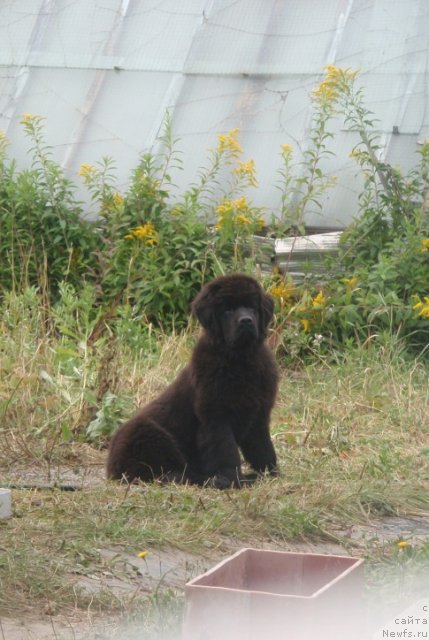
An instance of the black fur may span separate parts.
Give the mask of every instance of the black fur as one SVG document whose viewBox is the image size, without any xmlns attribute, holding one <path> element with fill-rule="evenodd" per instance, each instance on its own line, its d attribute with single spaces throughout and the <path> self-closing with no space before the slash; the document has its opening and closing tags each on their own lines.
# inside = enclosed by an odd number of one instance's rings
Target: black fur
<svg viewBox="0 0 429 640">
<path fill-rule="evenodd" d="M 269 420 L 277 389 L 277 371 L 273 356 L 264 342 L 268 325 L 273 315 L 273 301 L 253 278 L 239 273 L 217 278 L 205 286 L 192 303 L 192 312 L 198 318 L 204 330 L 194 349 L 190 362 L 171 385 L 156 399 L 142 409 L 118 430 L 111 441 L 107 466 L 108 478 L 149 481 L 159 479 L 210 485 L 218 488 L 239 487 L 245 479 L 242 474 L 239 450 L 256 473 L 247 479 L 253 479 L 262 472 L 277 475 L 275 451 L 269 435 Z"/>
</svg>

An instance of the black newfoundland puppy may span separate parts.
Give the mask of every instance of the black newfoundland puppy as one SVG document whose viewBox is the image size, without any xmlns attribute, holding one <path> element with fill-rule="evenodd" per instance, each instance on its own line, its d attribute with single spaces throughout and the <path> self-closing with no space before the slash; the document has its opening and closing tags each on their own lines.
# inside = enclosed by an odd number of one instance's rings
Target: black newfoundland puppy
<svg viewBox="0 0 429 640">
<path fill-rule="evenodd" d="M 107 465 L 107 477 L 115 479 L 151 481 L 155 479 L 212 486 L 217 488 L 240 487 L 243 482 L 251 482 L 264 472 L 277 476 L 276 456 L 269 432 L 269 421 L 277 390 L 277 371 L 272 353 L 264 343 L 267 327 L 272 317 L 274 305 L 272 300 L 253 278 L 240 274 L 235 274 L 217 278 L 205 286 L 192 303 L 192 312 L 198 319 L 204 330 L 194 349 L 190 362 L 173 383 L 156 399 L 146 406 L 120 428 L 111 441 Z M 239 450 L 255 472 L 243 477 Z"/>
</svg>

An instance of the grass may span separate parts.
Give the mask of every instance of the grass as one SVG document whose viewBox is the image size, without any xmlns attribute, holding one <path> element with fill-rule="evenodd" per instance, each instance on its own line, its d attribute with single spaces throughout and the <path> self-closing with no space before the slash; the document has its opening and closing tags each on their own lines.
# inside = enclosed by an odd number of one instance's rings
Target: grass
<svg viewBox="0 0 429 640">
<path fill-rule="evenodd" d="M 127 488 L 103 481 L 106 436 L 102 432 L 90 446 L 85 440 L 86 428 L 96 415 L 108 390 L 116 412 L 100 416 L 101 431 L 156 394 L 187 361 L 194 337 L 193 330 L 174 336 L 157 335 L 141 326 L 130 344 L 129 335 L 104 338 L 92 345 L 88 331 L 76 326 L 76 314 L 56 323 L 45 314 L 30 291 L 22 297 L 11 297 L 3 306 L 0 346 L 1 381 L 0 386 L 0 465 L 3 481 L 41 483 L 70 477 L 84 488 L 80 491 L 18 490 L 13 491 L 14 518 L 0 522 L 0 616 L 19 616 L 23 611 L 50 613 L 90 611 L 92 615 L 143 616 L 148 636 L 155 629 L 169 629 L 180 617 L 184 593 L 167 585 L 150 593 L 141 592 L 137 573 L 119 558 L 106 558 L 103 549 L 116 549 L 135 556 L 141 549 L 169 549 L 220 558 L 234 547 L 267 544 L 283 549 L 301 541 L 340 543 L 348 552 L 369 558 L 374 583 L 383 567 L 392 572 L 398 566 L 412 567 L 429 558 L 429 543 L 415 541 L 401 556 L 395 540 L 386 545 L 356 542 L 349 534 L 351 527 L 376 522 L 378 518 L 396 514 L 427 514 L 429 507 L 428 447 L 429 411 L 428 367 L 422 363 L 402 356 L 396 347 L 356 349 L 329 363 L 321 362 L 294 370 L 282 370 L 280 391 L 271 426 L 282 474 L 281 479 L 264 480 L 248 490 L 219 492 L 214 490 L 155 484 Z M 114 578 L 125 573 L 134 588 L 122 595 L 108 585 L 91 594 L 80 586 L 84 576 Z"/>
</svg>

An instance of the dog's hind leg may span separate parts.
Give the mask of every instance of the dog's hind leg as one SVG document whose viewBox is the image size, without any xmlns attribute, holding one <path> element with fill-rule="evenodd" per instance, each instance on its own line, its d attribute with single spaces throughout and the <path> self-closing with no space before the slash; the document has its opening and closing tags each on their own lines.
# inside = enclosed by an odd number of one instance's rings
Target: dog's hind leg
<svg viewBox="0 0 429 640">
<path fill-rule="evenodd" d="M 137 480 L 150 481 L 164 478 L 178 481 L 182 476 L 186 482 L 186 459 L 172 436 L 157 423 L 149 419 L 136 416 L 120 428 L 113 438 L 110 446 L 107 464 L 107 476 L 112 479 L 121 479 L 131 482 Z"/>
</svg>

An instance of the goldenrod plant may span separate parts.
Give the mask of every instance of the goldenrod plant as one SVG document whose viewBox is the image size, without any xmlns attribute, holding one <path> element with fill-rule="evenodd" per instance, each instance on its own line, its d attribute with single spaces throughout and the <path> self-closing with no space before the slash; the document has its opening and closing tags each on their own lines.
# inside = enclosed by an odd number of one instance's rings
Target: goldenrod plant
<svg viewBox="0 0 429 640">
<path fill-rule="evenodd" d="M 332 136 L 326 126 L 331 118 L 342 118 L 347 129 L 357 134 L 360 140 L 349 153 L 363 171 L 364 186 L 359 198 L 359 211 L 350 227 L 343 233 L 338 257 L 328 263 L 328 273 L 315 277 L 308 277 L 286 301 L 279 286 L 279 273 L 273 274 L 273 294 L 278 300 L 278 340 L 292 356 L 313 354 L 323 358 L 335 349 L 373 342 L 384 344 L 393 337 L 415 353 L 426 353 L 429 335 L 427 300 L 429 276 L 429 208 L 428 204 L 429 182 L 429 141 L 423 142 L 416 151 L 420 157 L 415 167 L 406 174 L 381 159 L 382 150 L 376 130 L 374 117 L 365 105 L 363 89 L 357 85 L 358 72 L 350 69 L 341 69 L 329 64 L 322 80 L 312 93 L 315 110 L 312 139 L 313 144 L 304 161 L 308 169 L 301 181 L 306 187 L 295 207 L 295 219 L 290 214 L 291 195 L 296 197 L 296 180 L 293 175 L 292 152 L 289 144 L 282 148 L 282 220 L 294 220 L 295 234 L 304 232 L 300 226 L 309 201 L 316 202 L 332 179 L 323 175 L 318 165 L 320 159 L 331 152 L 325 145 Z M 286 274 L 284 280 L 291 287 L 290 276 Z"/>
<path fill-rule="evenodd" d="M 96 331 L 134 316 L 142 323 L 167 329 L 183 327 L 187 322 L 190 301 L 205 281 L 228 270 L 258 271 L 259 256 L 254 239 L 257 234 L 292 235 L 296 239 L 305 232 L 306 215 L 321 208 L 325 193 L 334 186 L 336 178 L 323 172 L 324 161 L 335 153 L 334 120 L 340 120 L 359 140 L 350 152 L 364 178 L 356 218 L 343 235 L 338 256 L 328 264 L 322 276 L 309 276 L 301 283 L 292 282 L 289 259 L 282 274 L 275 267 L 265 283 L 277 300 L 276 344 L 293 358 L 314 355 L 325 358 L 333 350 L 374 341 L 384 343 L 391 335 L 415 351 L 424 351 L 428 342 L 429 321 L 426 310 L 429 291 L 429 140 L 419 145 L 416 166 L 406 174 L 384 161 L 373 114 L 367 109 L 357 71 L 329 65 L 310 96 L 313 111 L 308 147 L 300 152 L 287 142 L 280 146 L 279 188 L 281 193 L 278 215 L 268 230 L 269 211 L 253 205 L 251 195 L 258 187 L 256 160 L 245 155 L 238 128 L 218 133 L 205 165 L 199 170 L 195 181 L 180 195 L 173 184 L 174 172 L 182 169 L 182 160 L 173 131 L 171 116 L 167 112 L 157 144 L 159 152 L 146 152 L 141 156 L 125 190 L 118 190 L 114 159 L 106 157 L 95 163 L 83 163 L 78 172 L 92 199 L 94 222 L 86 221 L 81 204 L 76 200 L 74 183 L 63 175 L 44 140 L 44 119 L 37 115 L 25 113 L 20 121 L 31 143 L 31 169 L 18 171 L 15 162 L 8 159 L 6 136 L 0 136 L 0 233 L 0 285 L 3 292 L 33 286 L 42 294 L 45 306 L 57 301 L 62 280 L 76 286 L 83 280 L 94 285 L 95 304 L 106 311 Z"/>
<path fill-rule="evenodd" d="M 94 227 L 85 219 L 83 210 L 75 195 L 75 186 L 64 174 L 61 168 L 52 158 L 51 149 L 46 145 L 43 133 L 44 121 L 41 116 L 25 113 L 20 121 L 30 142 L 31 165 L 29 169 L 18 170 L 15 162 L 7 157 L 7 140 L 4 134 L 0 134 L 0 290 L 21 292 L 27 286 L 37 286 L 40 293 L 47 299 L 56 294 L 61 279 L 76 284 L 84 277 L 92 277 L 96 264 L 94 253 L 97 241 Z"/>
</svg>

